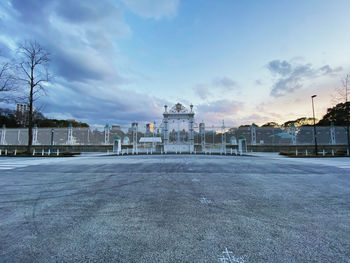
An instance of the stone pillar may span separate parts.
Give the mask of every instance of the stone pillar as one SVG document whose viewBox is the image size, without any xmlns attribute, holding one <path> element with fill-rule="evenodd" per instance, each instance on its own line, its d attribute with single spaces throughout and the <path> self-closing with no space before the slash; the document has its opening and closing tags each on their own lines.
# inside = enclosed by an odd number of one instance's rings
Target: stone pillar
<svg viewBox="0 0 350 263">
<path fill-rule="evenodd" d="M 296 129 L 294 123 L 293 123 L 291 127 L 291 131 L 292 141 L 292 145 L 296 145 Z"/>
<path fill-rule="evenodd" d="M 118 154 L 122 153 L 121 152 L 121 138 L 119 136 L 115 136 L 113 146 L 113 152 L 117 153 Z"/>
<path fill-rule="evenodd" d="M 38 128 L 36 124 L 35 124 L 33 128 L 32 141 L 32 145 L 37 145 L 38 143 L 37 139 L 38 135 Z"/>
<path fill-rule="evenodd" d="M 68 131 L 67 143 L 68 145 L 72 145 L 73 143 L 73 129 L 72 124 L 69 124 Z"/>
<path fill-rule="evenodd" d="M 335 145 L 336 144 L 335 129 L 334 124 L 335 123 L 331 122 L 330 130 L 331 144 L 331 145 Z"/>
<path fill-rule="evenodd" d="M 8 144 L 6 142 L 6 128 L 5 123 L 2 127 L 1 137 L 0 144 L 0 145 L 4 145 Z"/>
<path fill-rule="evenodd" d="M 108 124 L 106 124 L 104 130 L 104 136 L 105 134 L 104 143 L 106 145 L 108 145 L 110 140 L 110 129 Z"/>
<path fill-rule="evenodd" d="M 256 145 L 256 128 L 255 124 L 252 124 L 251 127 L 251 145 Z"/>
</svg>

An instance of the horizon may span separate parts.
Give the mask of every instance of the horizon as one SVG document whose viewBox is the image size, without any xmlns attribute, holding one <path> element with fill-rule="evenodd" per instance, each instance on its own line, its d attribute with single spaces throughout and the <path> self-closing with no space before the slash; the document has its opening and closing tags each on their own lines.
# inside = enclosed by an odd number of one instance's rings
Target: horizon
<svg viewBox="0 0 350 263">
<path fill-rule="evenodd" d="M 311 95 L 315 94 L 315 117 L 320 120 L 327 110 L 336 104 L 332 98 L 341 84 L 341 80 L 350 70 L 350 66 L 346 58 L 350 50 L 347 44 L 350 39 L 347 29 L 350 25 L 347 15 L 350 2 L 343 0 L 335 2 L 329 1 L 251 1 L 247 3 L 227 1 L 216 2 L 168 0 L 164 1 L 150 0 L 135 1 L 131 0 L 73 1 L 10 0 L 0 3 L 0 61 L 12 60 L 15 56 L 18 44 L 28 39 L 36 40 L 51 53 L 50 69 L 55 77 L 47 86 L 48 95 L 41 97 L 35 107 L 40 108 L 46 117 L 61 119 L 73 119 L 87 123 L 91 126 L 101 126 L 107 124 L 126 125 L 134 121 L 149 122 L 161 120 L 164 104 L 171 106 L 179 102 L 188 107 L 192 102 L 198 123 L 202 121 L 209 125 L 219 125 L 223 119 L 228 126 L 236 126 L 254 123 L 261 125 L 268 122 L 282 123 L 304 117 L 312 117 Z M 0 103 L 0 107 L 14 108 L 13 104 Z"/>
</svg>

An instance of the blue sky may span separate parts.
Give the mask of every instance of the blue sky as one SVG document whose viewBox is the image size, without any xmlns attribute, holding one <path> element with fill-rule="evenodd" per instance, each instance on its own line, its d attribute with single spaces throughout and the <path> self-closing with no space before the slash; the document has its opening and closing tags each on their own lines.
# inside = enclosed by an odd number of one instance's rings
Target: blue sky
<svg viewBox="0 0 350 263">
<path fill-rule="evenodd" d="M 48 49 L 52 58 L 50 68 L 56 78 L 47 87 L 49 95 L 39 98 L 38 105 L 48 117 L 73 118 L 95 125 L 101 125 L 107 122 L 113 124 L 126 124 L 132 121 L 151 121 L 160 119 L 164 104 L 172 105 L 179 101 L 187 105 L 194 103 L 198 119 L 211 124 L 219 124 L 223 118 L 228 125 L 248 124 L 254 122 L 260 124 L 270 121 L 282 122 L 304 116 L 311 116 L 311 95 L 318 94 L 316 105 L 316 116 L 321 117 L 332 104 L 332 95 L 339 86 L 341 78 L 349 72 L 350 42 L 348 11 L 350 7 L 350 2 L 346 0 L 294 0 L 227 1 L 195 0 L 188 1 L 174 0 L 74 0 L 2 0 L 0 4 L 0 55 L 3 61 L 13 58 L 18 44 L 25 39 L 35 39 Z"/>
</svg>

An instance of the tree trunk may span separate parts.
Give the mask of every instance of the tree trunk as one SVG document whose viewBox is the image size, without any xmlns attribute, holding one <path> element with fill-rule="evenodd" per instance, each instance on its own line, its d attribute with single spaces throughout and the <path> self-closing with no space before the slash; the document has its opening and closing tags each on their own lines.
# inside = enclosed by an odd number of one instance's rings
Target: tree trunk
<svg viewBox="0 0 350 263">
<path fill-rule="evenodd" d="M 350 155 L 350 138 L 349 123 L 349 110 L 350 112 L 349 106 L 350 102 L 346 102 L 346 116 L 347 132 L 347 139 L 348 149 L 347 147 L 348 151 L 347 151 Z"/>
<path fill-rule="evenodd" d="M 34 68 L 32 65 L 31 69 L 31 73 L 30 88 L 29 104 L 28 121 L 28 138 L 27 153 L 30 154 L 31 152 L 32 145 L 33 123 L 33 97 L 34 81 L 33 70 L 34 72 Z"/>
</svg>

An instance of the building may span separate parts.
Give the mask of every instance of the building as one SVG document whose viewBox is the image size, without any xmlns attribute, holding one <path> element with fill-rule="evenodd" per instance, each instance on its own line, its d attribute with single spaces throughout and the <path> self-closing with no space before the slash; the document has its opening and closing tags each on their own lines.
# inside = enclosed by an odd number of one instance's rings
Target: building
<svg viewBox="0 0 350 263">
<path fill-rule="evenodd" d="M 147 123 L 146 126 L 146 135 L 149 136 L 153 134 L 154 128 L 153 123 Z"/>
<path fill-rule="evenodd" d="M 23 104 L 17 103 L 16 105 L 16 109 L 15 113 L 16 117 L 17 120 L 20 125 L 24 126 L 28 124 L 28 120 L 29 106 L 28 104 Z M 32 109 L 33 113 L 35 109 L 33 105 L 33 111 Z"/>
</svg>

